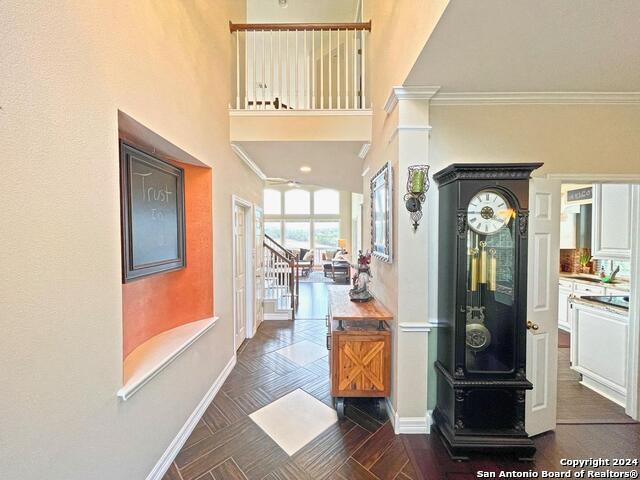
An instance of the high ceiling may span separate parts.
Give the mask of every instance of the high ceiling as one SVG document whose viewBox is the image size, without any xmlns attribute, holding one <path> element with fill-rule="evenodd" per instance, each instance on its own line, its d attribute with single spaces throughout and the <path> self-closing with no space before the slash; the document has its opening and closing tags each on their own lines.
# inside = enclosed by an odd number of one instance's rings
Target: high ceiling
<svg viewBox="0 0 640 480">
<path fill-rule="evenodd" d="M 247 22 L 252 23 L 269 23 L 273 22 L 284 23 L 309 22 L 318 23 L 345 22 L 354 22 L 356 14 L 358 0 L 287 0 L 287 8 L 282 8 L 277 0 L 247 0 Z"/>
<path fill-rule="evenodd" d="M 440 86 L 442 92 L 640 92 L 640 0 L 452 0 L 443 15 L 404 84 Z"/>
<path fill-rule="evenodd" d="M 262 142 L 236 142 L 259 168 L 270 177 L 276 177 L 297 181 L 301 183 L 328 187 L 351 192 L 362 192 L 362 167 L 363 163 L 358 154 L 362 146 L 362 142 L 283 142 L 266 141 Z M 311 166 L 311 171 L 305 174 L 299 170 L 303 166 Z"/>
</svg>

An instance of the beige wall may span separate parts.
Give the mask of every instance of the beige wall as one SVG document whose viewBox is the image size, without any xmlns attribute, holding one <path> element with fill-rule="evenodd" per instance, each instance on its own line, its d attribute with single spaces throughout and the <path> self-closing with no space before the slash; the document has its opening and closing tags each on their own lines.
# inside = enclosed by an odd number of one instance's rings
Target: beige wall
<svg viewBox="0 0 640 480">
<path fill-rule="evenodd" d="M 256 115 L 254 111 L 247 115 L 242 112 L 233 114 L 231 118 L 231 133 L 230 138 L 232 142 L 276 141 L 287 142 L 296 142 L 305 141 L 316 142 L 320 141 L 343 142 L 369 142 L 371 138 L 371 114 L 366 111 L 345 115 L 338 112 L 334 114 L 318 114 L 314 113 L 299 115 L 275 112 Z"/>
<path fill-rule="evenodd" d="M 640 105 L 490 105 L 485 106 L 432 106 L 430 113 L 432 127 L 430 158 L 434 172 L 453 162 L 544 162 L 545 166 L 536 171 L 535 176 L 549 173 L 640 173 Z"/>
<path fill-rule="evenodd" d="M 230 152 L 228 123 L 230 44 L 227 21 L 243 19 L 242 1 L 135 1 L 52 2 L 7 0 L 0 7 L 0 156 L 5 174 L 0 176 L 1 223 L 0 324 L 0 380 L 4 393 L 0 399 L 0 463 L 3 477 L 26 479 L 144 479 L 233 354 L 230 249 L 232 192 L 261 203 L 261 182 Z M 122 381 L 122 328 L 117 112 L 118 108 L 213 168 L 215 306 L 221 322 L 126 403 L 115 398 Z"/>
<path fill-rule="evenodd" d="M 378 298 L 395 313 L 396 320 L 392 325 L 394 335 L 392 361 L 392 404 L 400 416 L 419 417 L 425 415 L 425 403 L 420 397 L 426 397 L 426 365 L 418 361 L 426 350 L 427 341 L 424 333 L 417 334 L 401 333 L 397 326 L 399 322 L 426 322 L 426 315 L 415 316 L 411 313 L 414 309 L 413 300 L 400 306 L 399 300 L 400 290 L 405 287 L 405 295 L 415 291 L 415 287 L 426 288 L 424 282 L 401 273 L 402 265 L 410 272 L 417 268 L 425 269 L 420 260 L 420 253 L 406 243 L 420 244 L 423 234 L 421 230 L 418 237 L 407 237 L 410 226 L 400 191 L 404 187 L 406 163 L 426 163 L 426 147 L 417 157 L 401 157 L 402 147 L 397 129 L 401 121 L 398 107 L 388 115 L 383 108 L 393 86 L 401 86 L 447 5 L 449 0 L 428 1 L 424 0 L 408 0 L 400 2 L 392 2 L 385 0 L 370 0 L 365 3 L 364 19 L 372 19 L 372 31 L 369 38 L 369 58 L 367 74 L 370 80 L 369 93 L 373 110 L 372 145 L 364 165 L 370 169 L 364 178 L 363 243 L 366 249 L 370 242 L 370 179 L 386 161 L 390 162 L 394 173 L 393 238 L 394 262 L 389 264 L 373 259 L 372 264 L 372 289 Z M 403 406 L 398 401 L 399 391 L 405 392 Z M 406 138 L 404 150 L 415 142 Z M 400 372 L 415 374 L 415 378 L 401 376 Z M 410 392 L 420 392 L 416 398 Z M 424 295 L 418 302 L 426 302 Z"/>
<path fill-rule="evenodd" d="M 368 94 L 371 98 L 373 109 L 372 146 L 367 159 L 368 164 L 379 167 L 384 161 L 385 139 L 389 138 L 384 129 L 394 120 L 389 118 L 383 109 L 392 87 L 402 85 L 450 0 L 406 0 L 400 1 L 378 0 L 366 0 L 363 19 L 372 19 L 372 30 L 370 34 L 368 46 L 368 75 L 370 79 L 370 88 Z"/>
</svg>

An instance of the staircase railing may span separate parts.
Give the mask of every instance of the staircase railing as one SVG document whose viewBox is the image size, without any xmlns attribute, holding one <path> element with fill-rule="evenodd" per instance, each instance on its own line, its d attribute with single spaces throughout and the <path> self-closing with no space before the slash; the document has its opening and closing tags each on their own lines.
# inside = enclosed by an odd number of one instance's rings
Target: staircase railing
<svg viewBox="0 0 640 480">
<path fill-rule="evenodd" d="M 269 292 L 273 292 L 277 300 L 284 298 L 289 298 L 288 304 L 291 308 L 292 314 L 292 319 L 295 319 L 295 313 L 297 306 L 299 294 L 299 269 L 296 255 L 269 236 L 265 234 L 264 239 L 264 261 L 265 289 Z"/>
<path fill-rule="evenodd" d="M 234 104 L 230 107 L 239 110 L 315 110 L 366 109 L 370 106 L 367 96 L 366 59 L 367 35 L 371 30 L 371 21 L 360 23 L 293 23 L 235 24 L 230 22 L 230 31 L 234 39 L 235 77 L 232 82 Z"/>
</svg>

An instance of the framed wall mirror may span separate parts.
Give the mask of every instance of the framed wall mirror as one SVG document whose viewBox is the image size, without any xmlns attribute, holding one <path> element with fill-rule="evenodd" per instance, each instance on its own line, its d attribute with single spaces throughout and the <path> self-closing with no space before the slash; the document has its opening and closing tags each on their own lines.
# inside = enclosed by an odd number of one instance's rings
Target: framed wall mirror
<svg viewBox="0 0 640 480">
<path fill-rule="evenodd" d="M 371 199 L 371 247 L 373 256 L 385 262 L 392 263 L 392 169 L 388 161 L 372 178 L 370 183 Z"/>
</svg>

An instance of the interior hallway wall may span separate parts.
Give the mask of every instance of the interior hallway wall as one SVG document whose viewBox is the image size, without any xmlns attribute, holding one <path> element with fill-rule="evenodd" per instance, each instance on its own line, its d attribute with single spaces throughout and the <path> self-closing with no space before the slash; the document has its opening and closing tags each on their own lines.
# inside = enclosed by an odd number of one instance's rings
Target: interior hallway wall
<svg viewBox="0 0 640 480">
<path fill-rule="evenodd" d="M 390 2 L 386 0 L 367 0 L 364 4 L 364 20 L 372 19 L 372 29 L 367 47 L 369 55 L 373 54 L 375 59 L 369 58 L 367 66 L 367 75 L 370 80 L 370 87 L 368 91 L 373 111 L 372 144 L 364 165 L 370 169 L 363 179 L 363 244 L 364 248 L 370 248 L 370 179 L 386 161 L 390 162 L 394 172 L 393 181 L 394 200 L 393 211 L 393 246 L 394 262 L 389 264 L 373 259 L 372 264 L 372 289 L 376 295 L 395 315 L 397 320 L 393 322 L 392 389 L 391 404 L 398 411 L 398 373 L 401 369 L 408 371 L 414 368 L 414 362 L 419 360 L 415 354 L 427 346 L 416 346 L 412 339 L 402 346 L 397 322 L 426 322 L 426 314 L 415 318 L 400 318 L 398 299 L 401 283 L 412 281 L 416 286 L 420 279 L 400 278 L 398 268 L 398 255 L 409 255 L 426 270 L 426 259 L 421 263 L 421 246 L 416 250 L 401 252 L 397 249 L 399 228 L 411 229 L 401 197 L 400 146 L 398 141 L 397 128 L 399 124 L 398 107 L 388 115 L 383 108 L 393 87 L 402 84 L 449 2 L 445 0 L 430 1 L 424 0 L 407 0 L 400 2 Z M 405 396 L 401 415 L 416 417 L 425 415 L 425 403 L 411 396 Z M 426 156 L 425 151 L 422 158 L 417 159 L 415 163 L 424 163 Z"/>
<path fill-rule="evenodd" d="M 1 253 L 0 314 L 3 332 L 0 338 L 0 382 L 5 389 L 0 402 L 0 463 L 3 477 L 26 479 L 144 479 L 233 355 L 231 248 L 231 193 L 261 204 L 262 182 L 230 151 L 228 111 L 230 91 L 231 40 L 227 21 L 245 19 L 243 1 L 109 0 L 56 2 L 6 0 L 0 6 L 0 154 L 5 174 L 0 176 Z M 217 325 L 125 403 L 115 398 L 122 383 L 122 296 L 120 262 L 118 108 L 213 169 L 214 270 Z"/>
</svg>

